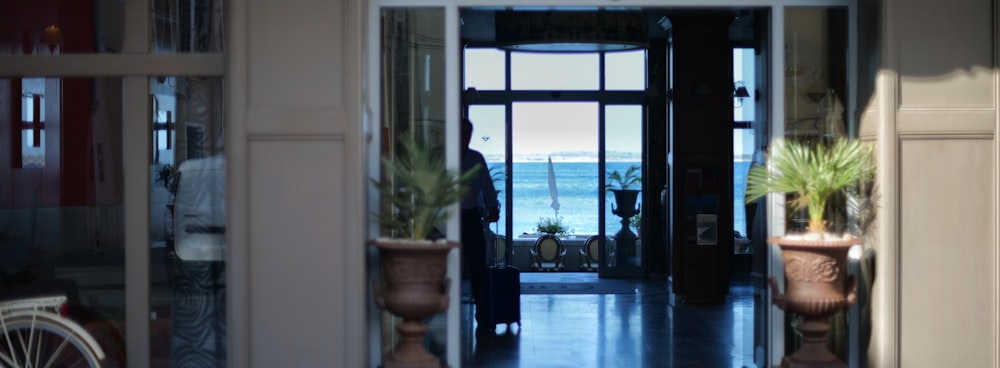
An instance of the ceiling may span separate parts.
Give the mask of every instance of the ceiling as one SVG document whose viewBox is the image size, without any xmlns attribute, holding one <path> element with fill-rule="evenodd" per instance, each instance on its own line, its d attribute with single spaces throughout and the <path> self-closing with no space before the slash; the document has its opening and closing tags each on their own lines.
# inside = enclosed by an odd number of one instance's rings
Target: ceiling
<svg viewBox="0 0 1000 368">
<path fill-rule="evenodd" d="M 554 8 L 550 7 L 516 8 L 479 7 L 477 8 L 464 8 L 460 10 L 461 29 L 461 38 L 466 46 L 497 46 L 498 13 L 507 11 L 507 18 L 499 17 L 503 19 L 509 19 L 510 14 L 549 13 L 594 12 L 640 12 L 644 14 L 641 21 L 646 23 L 638 27 L 645 28 L 646 40 L 666 39 L 669 35 L 669 30 L 673 22 L 671 20 L 693 14 L 704 14 L 708 12 L 714 12 L 733 15 L 734 21 L 730 28 L 731 39 L 738 44 L 753 41 L 754 29 L 753 12 L 749 9 L 694 9 L 686 8 L 682 9 L 660 8 L 622 8 L 606 9 L 576 7 L 572 8 Z M 563 28 L 576 26 L 576 24 L 563 24 L 550 28 Z M 565 51 L 553 47 L 550 51 Z M 530 51 L 547 51 L 542 48 Z"/>
</svg>

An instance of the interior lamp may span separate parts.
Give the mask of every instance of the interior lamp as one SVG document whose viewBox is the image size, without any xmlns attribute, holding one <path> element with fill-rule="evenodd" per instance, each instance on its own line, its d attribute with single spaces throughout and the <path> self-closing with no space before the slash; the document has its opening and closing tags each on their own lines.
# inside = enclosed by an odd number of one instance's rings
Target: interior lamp
<svg viewBox="0 0 1000 368">
<path fill-rule="evenodd" d="M 59 27 L 55 25 L 50 25 L 44 29 L 41 35 L 40 39 L 41 43 L 48 45 L 50 53 L 54 53 L 56 47 L 62 44 L 63 40 Z"/>
<path fill-rule="evenodd" d="M 742 107 L 742 102 L 744 98 L 749 98 L 750 95 L 744 81 L 738 81 L 734 83 L 734 88 L 733 97 L 737 99 L 737 104 L 733 107 L 738 108 Z"/>
</svg>

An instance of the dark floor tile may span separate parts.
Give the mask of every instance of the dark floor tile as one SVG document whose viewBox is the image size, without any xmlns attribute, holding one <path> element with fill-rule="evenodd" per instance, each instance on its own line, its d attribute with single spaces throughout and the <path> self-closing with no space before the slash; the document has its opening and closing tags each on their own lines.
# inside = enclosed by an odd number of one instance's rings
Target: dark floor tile
<svg viewBox="0 0 1000 368">
<path fill-rule="evenodd" d="M 666 280 L 607 280 L 611 282 L 634 282 L 637 294 L 578 295 L 521 295 L 521 325 L 489 327 L 473 331 L 473 304 L 462 304 L 463 329 L 462 367 L 480 367 L 609 368 L 616 367 L 639 368 L 674 368 L 693 367 L 706 368 L 753 367 L 752 321 L 753 315 L 752 289 L 749 284 L 736 282 L 732 293 L 722 305 L 689 305 L 676 303 Z M 521 282 L 598 282 L 595 273 L 522 273 Z"/>
</svg>

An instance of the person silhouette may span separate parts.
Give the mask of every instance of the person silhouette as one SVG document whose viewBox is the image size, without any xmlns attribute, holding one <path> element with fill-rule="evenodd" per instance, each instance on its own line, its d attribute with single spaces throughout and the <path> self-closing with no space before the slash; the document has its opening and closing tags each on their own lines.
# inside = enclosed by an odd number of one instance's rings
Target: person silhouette
<svg viewBox="0 0 1000 368">
<path fill-rule="evenodd" d="M 471 120 L 463 118 L 461 124 L 461 138 L 463 143 L 461 153 L 461 168 L 462 172 L 474 169 L 478 171 L 469 184 L 468 189 L 461 200 L 461 240 L 464 265 L 469 275 L 471 296 L 476 304 L 476 316 L 477 322 L 483 322 L 478 312 L 481 308 L 482 303 L 486 302 L 486 297 L 483 293 L 486 287 L 487 258 L 486 253 L 487 243 L 485 234 L 488 224 L 499 220 L 499 204 L 496 190 L 487 168 L 485 158 L 480 152 L 470 148 L 472 133 L 474 128 Z"/>
</svg>

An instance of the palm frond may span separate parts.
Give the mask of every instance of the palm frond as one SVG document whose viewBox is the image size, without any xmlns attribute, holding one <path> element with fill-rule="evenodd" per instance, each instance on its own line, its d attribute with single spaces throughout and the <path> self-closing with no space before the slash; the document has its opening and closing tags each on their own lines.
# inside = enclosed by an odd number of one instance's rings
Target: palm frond
<svg viewBox="0 0 1000 368">
<path fill-rule="evenodd" d="M 376 213 L 376 218 L 382 226 L 393 232 L 394 236 L 425 240 L 435 227 L 448 220 L 451 214 L 448 207 L 460 200 L 479 167 L 461 173 L 448 169 L 442 159 L 433 155 L 423 142 L 412 135 L 408 134 L 401 137 L 402 150 L 394 161 L 384 157 L 382 162 L 389 180 L 383 181 L 372 180 L 383 200 L 388 200 L 390 207 L 389 213 Z"/>
<path fill-rule="evenodd" d="M 839 139 L 829 144 L 812 144 L 787 141 L 773 146 L 768 158 L 771 164 L 771 170 L 764 166 L 754 166 L 748 173 L 747 180 L 746 201 L 750 202 L 773 192 L 794 194 L 789 203 L 795 210 L 808 209 L 811 231 L 822 232 L 826 229 L 823 220 L 826 203 L 832 195 L 842 192 L 847 188 L 871 177 L 874 173 L 875 168 L 871 163 L 873 149 L 857 140 Z"/>
</svg>

